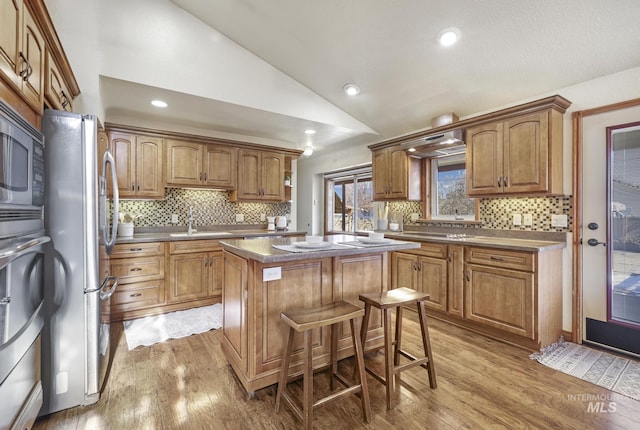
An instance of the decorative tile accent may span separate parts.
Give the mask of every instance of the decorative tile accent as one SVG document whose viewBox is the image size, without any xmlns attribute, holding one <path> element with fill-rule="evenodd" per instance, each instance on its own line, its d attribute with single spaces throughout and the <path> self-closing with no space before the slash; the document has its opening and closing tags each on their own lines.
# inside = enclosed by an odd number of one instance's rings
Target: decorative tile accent
<svg viewBox="0 0 640 430">
<path fill-rule="evenodd" d="M 187 226 L 188 209 L 191 205 L 196 225 L 217 225 L 236 224 L 236 214 L 244 214 L 244 224 L 259 224 L 265 222 L 260 220 L 260 215 L 273 216 L 284 216 L 291 213 L 291 205 L 288 201 L 284 203 L 230 202 L 228 191 L 214 190 L 202 190 L 169 188 L 165 189 L 165 200 L 120 200 L 120 212 L 125 212 L 144 215 L 135 221 L 137 227 L 152 227 L 172 225 L 171 220 L 171 214 L 177 214 L 179 221 L 177 226 Z"/>
<path fill-rule="evenodd" d="M 416 223 L 411 223 L 411 214 L 416 212 L 419 216 L 419 218 L 423 218 L 422 207 L 422 201 L 395 201 L 393 202 L 389 202 L 389 211 L 391 212 L 402 213 L 403 217 L 403 225 L 419 225 Z"/>
<path fill-rule="evenodd" d="M 573 221 L 571 216 L 572 206 L 572 196 L 559 196 L 557 197 L 486 198 L 480 199 L 480 217 L 483 228 L 509 230 L 559 232 L 571 232 L 573 228 Z M 532 214 L 533 221 L 532 226 L 514 226 L 512 220 L 514 214 Z M 551 214 L 565 214 L 568 218 L 568 226 L 560 228 L 551 226 Z"/>
</svg>

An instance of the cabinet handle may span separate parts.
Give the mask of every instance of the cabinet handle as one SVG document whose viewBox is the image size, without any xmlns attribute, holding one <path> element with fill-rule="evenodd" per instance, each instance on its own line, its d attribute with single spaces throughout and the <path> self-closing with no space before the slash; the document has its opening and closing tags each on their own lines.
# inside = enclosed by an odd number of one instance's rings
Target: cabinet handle
<svg viewBox="0 0 640 430">
<path fill-rule="evenodd" d="M 138 267 L 136 268 L 131 268 L 130 271 L 135 272 L 142 271 L 143 269 Z"/>
<path fill-rule="evenodd" d="M 207 176 L 208 176 L 206 172 L 204 172 L 203 175 L 204 181 L 207 181 Z"/>
<path fill-rule="evenodd" d="M 143 295 L 140 293 L 134 293 L 136 294 L 131 294 L 130 297 L 139 297 Z"/>
<path fill-rule="evenodd" d="M 140 189 L 140 185 L 141 184 L 137 183 L 137 191 L 141 190 Z"/>
<path fill-rule="evenodd" d="M 503 180 L 505 188 L 506 187 L 508 186 L 508 177 L 504 177 Z"/>
<path fill-rule="evenodd" d="M 135 191 L 135 184 L 133 181 L 131 184 L 131 190 L 134 191 Z"/>
<path fill-rule="evenodd" d="M 209 264 L 209 260 L 208 258 L 204 260 L 204 265 L 206 268 Z"/>
<path fill-rule="evenodd" d="M 22 69 L 19 73 L 23 81 L 27 81 L 32 72 L 32 69 L 27 59 L 23 53 L 22 50 L 19 54 L 20 57 L 23 61 L 23 65 Z"/>
<path fill-rule="evenodd" d="M 504 261 L 504 259 L 500 257 L 492 256 L 490 256 L 490 259 L 494 261 Z"/>
<path fill-rule="evenodd" d="M 450 253 L 449 252 L 448 257 L 447 259 L 450 264 L 452 261 L 452 254 Z"/>
<path fill-rule="evenodd" d="M 502 187 L 502 177 L 498 177 L 498 186 L 499 188 Z"/>
<path fill-rule="evenodd" d="M 470 273 L 468 270 L 466 273 L 466 278 L 467 282 L 470 282 Z"/>
<path fill-rule="evenodd" d="M 68 98 L 64 92 L 65 91 L 61 91 L 62 98 L 62 102 L 61 104 L 63 108 L 64 108 L 69 105 L 69 101 Z"/>
<path fill-rule="evenodd" d="M 142 251 L 142 248 L 131 248 L 130 251 L 133 252 L 138 252 Z"/>
</svg>

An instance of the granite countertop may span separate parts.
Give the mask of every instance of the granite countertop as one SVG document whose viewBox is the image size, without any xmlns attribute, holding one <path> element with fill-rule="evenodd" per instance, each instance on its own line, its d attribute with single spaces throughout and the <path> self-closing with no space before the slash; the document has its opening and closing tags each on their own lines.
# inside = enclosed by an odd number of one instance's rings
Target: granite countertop
<svg viewBox="0 0 640 430">
<path fill-rule="evenodd" d="M 530 238 L 520 238 L 491 236 L 460 234 L 454 234 L 438 233 L 423 231 L 407 231 L 403 232 L 391 232 L 385 233 L 385 237 L 401 240 L 408 240 L 424 242 L 433 242 L 453 244 L 474 245 L 513 250 L 519 251 L 540 252 L 556 249 L 561 249 L 566 247 L 566 242 L 557 240 L 545 240 Z"/>
<path fill-rule="evenodd" d="M 152 229 L 154 228 L 140 229 L 136 229 L 133 236 L 127 237 L 118 236 L 115 243 L 133 243 L 171 241 L 198 240 L 208 239 L 213 240 L 251 238 L 270 237 L 275 238 L 293 236 L 303 236 L 307 233 L 303 231 L 278 230 L 274 231 L 259 228 L 239 229 L 221 229 L 199 230 L 191 236 L 186 236 L 186 228 L 178 229 Z"/>
<path fill-rule="evenodd" d="M 363 254 L 379 252 L 385 252 L 419 248 L 420 244 L 416 242 L 410 242 L 398 240 L 388 240 L 378 243 L 367 243 L 359 241 L 357 236 L 350 235 L 330 235 L 323 238 L 327 246 L 321 249 L 306 247 L 314 245 L 306 245 L 305 238 L 299 237 L 287 237 L 275 239 L 255 239 L 251 240 L 233 239 L 224 239 L 220 243 L 224 250 L 240 256 L 264 263 L 273 263 L 318 258 Z M 294 245 L 300 242 L 304 245 Z"/>
</svg>

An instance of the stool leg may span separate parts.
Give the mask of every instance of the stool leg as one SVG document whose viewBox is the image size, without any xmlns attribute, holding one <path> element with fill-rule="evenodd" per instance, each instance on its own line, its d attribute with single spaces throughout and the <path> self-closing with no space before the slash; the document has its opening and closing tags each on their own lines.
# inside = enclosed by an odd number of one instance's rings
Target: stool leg
<svg viewBox="0 0 640 430">
<path fill-rule="evenodd" d="M 313 414 L 313 367 L 312 344 L 312 330 L 306 330 L 304 333 L 304 359 L 303 404 L 303 421 L 305 430 L 312 430 Z"/>
<path fill-rule="evenodd" d="M 395 336 L 394 359 L 394 365 L 397 366 L 399 365 L 399 352 L 401 349 L 401 330 L 403 314 L 403 307 L 399 305 L 396 309 L 396 325 Z"/>
<path fill-rule="evenodd" d="M 425 310 L 424 303 L 425 302 L 421 301 L 417 303 L 423 342 L 425 354 L 428 358 L 428 370 L 430 386 L 432 389 L 437 387 L 436 374 L 432 355 L 432 351 L 430 345 L 426 315 Z"/>
<path fill-rule="evenodd" d="M 363 353 L 366 346 L 366 339 L 367 335 L 370 316 L 371 309 L 371 305 L 365 302 L 365 311 L 361 328 L 360 333 L 360 339 L 363 351 Z M 353 379 L 355 379 L 356 374 L 359 370 L 356 366 L 353 373 Z M 363 369 L 364 371 L 364 366 Z"/>
<path fill-rule="evenodd" d="M 335 376 L 337 373 L 337 361 L 338 339 L 338 325 L 341 323 L 335 323 L 337 324 L 332 324 L 330 328 L 331 332 L 331 349 L 330 356 L 331 361 L 330 384 L 330 390 L 333 391 L 335 390 Z"/>
<path fill-rule="evenodd" d="M 356 358 L 356 367 L 358 371 L 361 390 L 361 401 L 363 414 L 364 418 L 367 423 L 371 423 L 371 413 L 368 389 L 366 377 L 366 372 L 364 366 L 364 359 L 363 346 L 358 338 L 358 329 L 359 321 L 356 317 L 350 320 L 352 336 Z"/>
<path fill-rule="evenodd" d="M 395 380 L 393 368 L 393 354 L 391 334 L 391 309 L 386 307 L 383 311 L 384 340 L 385 358 L 385 377 L 387 409 L 392 410 L 392 402 L 391 398 L 394 391 Z"/>
<path fill-rule="evenodd" d="M 293 345 L 294 329 L 289 326 L 289 331 L 283 355 L 281 368 L 277 392 L 276 396 L 275 407 L 276 412 L 278 412 L 280 407 L 280 402 L 282 394 L 286 389 L 287 384 L 288 380 L 288 372 L 291 354 L 293 349 Z"/>
</svg>

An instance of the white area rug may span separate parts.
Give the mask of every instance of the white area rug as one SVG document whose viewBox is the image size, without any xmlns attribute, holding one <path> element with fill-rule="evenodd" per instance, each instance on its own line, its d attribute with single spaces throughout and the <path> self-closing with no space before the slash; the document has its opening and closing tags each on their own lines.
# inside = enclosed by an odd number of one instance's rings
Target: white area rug
<svg viewBox="0 0 640 430">
<path fill-rule="evenodd" d="M 174 339 L 184 337 L 222 327 L 222 304 L 216 304 L 214 305 L 173 312 L 156 316 L 147 317 L 124 322 L 125 334 L 129 350 L 131 350 L 139 346 L 147 346 L 170 339 Z"/>
<path fill-rule="evenodd" d="M 541 352 L 533 354 L 529 357 L 551 368 L 579 378 L 636 400 L 640 400 L 640 362 L 622 357 L 595 349 L 569 342 L 561 340 L 545 348 Z"/>
</svg>

